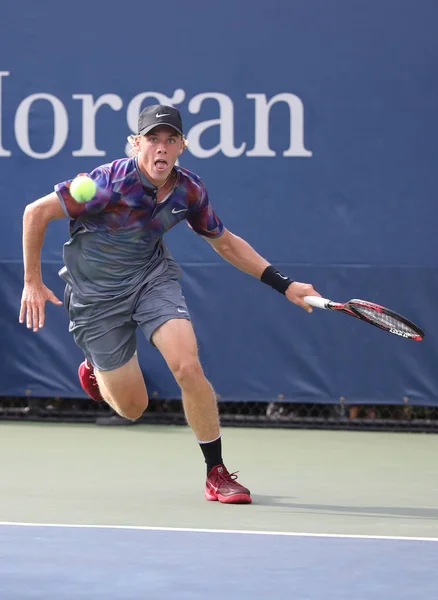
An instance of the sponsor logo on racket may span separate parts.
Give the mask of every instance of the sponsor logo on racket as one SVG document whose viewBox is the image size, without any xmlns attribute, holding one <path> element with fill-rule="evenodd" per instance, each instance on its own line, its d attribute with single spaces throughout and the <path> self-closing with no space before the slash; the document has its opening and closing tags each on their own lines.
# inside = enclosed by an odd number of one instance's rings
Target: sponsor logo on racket
<svg viewBox="0 0 438 600">
<path fill-rule="evenodd" d="M 411 334 L 404 332 L 395 328 L 390 328 L 390 333 L 406 338 L 411 338 L 412 336 Z"/>
</svg>

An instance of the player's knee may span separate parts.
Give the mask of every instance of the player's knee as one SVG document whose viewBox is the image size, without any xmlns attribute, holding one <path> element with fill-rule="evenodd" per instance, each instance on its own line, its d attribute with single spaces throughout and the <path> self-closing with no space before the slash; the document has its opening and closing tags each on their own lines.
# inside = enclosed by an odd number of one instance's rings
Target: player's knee
<svg viewBox="0 0 438 600">
<path fill-rule="evenodd" d="M 127 419 L 136 420 L 140 418 L 146 409 L 148 405 L 148 399 L 144 397 L 141 401 L 137 398 L 125 398 L 119 402 L 115 398 L 112 404 L 117 408 L 119 415 Z"/>
<path fill-rule="evenodd" d="M 172 369 L 175 379 L 182 388 L 187 387 L 194 386 L 204 375 L 202 368 L 197 358 L 191 358 L 187 359 L 181 359 Z"/>
</svg>

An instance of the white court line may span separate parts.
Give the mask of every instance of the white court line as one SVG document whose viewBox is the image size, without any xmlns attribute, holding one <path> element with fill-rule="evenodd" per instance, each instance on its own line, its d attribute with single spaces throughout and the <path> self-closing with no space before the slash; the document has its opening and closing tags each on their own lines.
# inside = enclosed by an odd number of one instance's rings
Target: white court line
<svg viewBox="0 0 438 600">
<path fill-rule="evenodd" d="M 17 522 L 0 522 L 0 526 L 31 527 L 64 528 L 129 530 L 148 531 L 179 532 L 224 534 L 258 535 L 292 537 L 319 538 L 354 539 L 377 540 L 406 541 L 431 542 L 438 542 L 438 538 L 426 537 L 391 536 L 343 534 L 297 532 L 265 531 L 241 530 L 237 530 L 190 528 L 166 527 L 140 526 L 108 525 L 73 524 L 33 523 Z"/>
</svg>

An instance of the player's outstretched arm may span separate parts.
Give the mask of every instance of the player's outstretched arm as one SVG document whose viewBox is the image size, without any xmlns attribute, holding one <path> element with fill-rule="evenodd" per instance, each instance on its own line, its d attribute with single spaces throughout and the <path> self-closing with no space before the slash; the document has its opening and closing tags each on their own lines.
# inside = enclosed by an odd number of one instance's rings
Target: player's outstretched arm
<svg viewBox="0 0 438 600">
<path fill-rule="evenodd" d="M 224 259 L 237 268 L 259 279 L 285 295 L 288 300 L 312 313 L 312 308 L 302 299 L 306 296 L 321 296 L 315 290 L 311 284 L 294 281 L 283 275 L 265 259 L 255 251 L 249 243 L 225 229 L 224 233 L 219 238 L 205 238 L 212 246 L 217 253 L 221 255 Z"/>
<path fill-rule="evenodd" d="M 52 193 L 26 206 L 23 219 L 23 246 L 24 282 L 19 319 L 20 324 L 26 322 L 27 327 L 35 332 L 43 327 L 45 318 L 45 302 L 48 300 L 57 305 L 62 305 L 61 301 L 43 284 L 41 272 L 41 252 L 47 225 L 52 220 L 59 219 L 65 216 L 61 203 L 56 193 Z"/>
</svg>

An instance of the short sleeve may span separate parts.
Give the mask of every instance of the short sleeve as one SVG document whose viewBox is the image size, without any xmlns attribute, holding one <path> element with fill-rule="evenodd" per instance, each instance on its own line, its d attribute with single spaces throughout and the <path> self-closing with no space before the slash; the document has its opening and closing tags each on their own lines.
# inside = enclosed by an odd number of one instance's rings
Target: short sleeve
<svg viewBox="0 0 438 600">
<path fill-rule="evenodd" d="M 61 202 L 64 211 L 67 216 L 73 219 L 79 218 L 83 215 L 90 214 L 96 214 L 102 212 L 108 204 L 112 195 L 112 189 L 111 172 L 109 166 L 100 166 L 88 174 L 82 173 L 78 175 L 87 175 L 95 181 L 97 188 L 95 196 L 89 202 L 83 203 L 79 203 L 71 196 L 70 191 L 71 180 L 56 184 L 54 188 Z"/>
<path fill-rule="evenodd" d="M 191 228 L 200 235 L 210 238 L 220 237 L 224 230 L 224 226 L 222 222 L 216 214 L 211 206 L 206 188 L 202 184 L 202 187 L 199 200 L 191 206 L 190 210 L 187 216 L 187 220 Z"/>
</svg>

